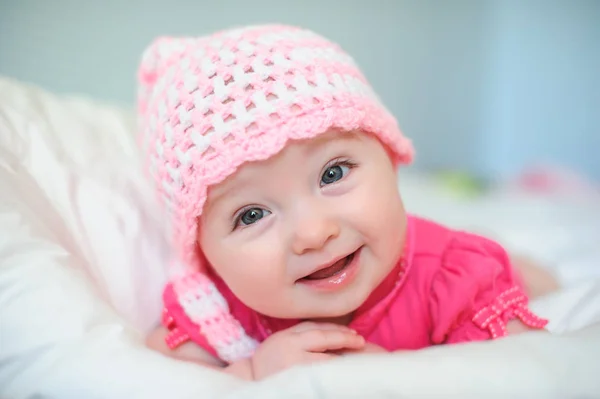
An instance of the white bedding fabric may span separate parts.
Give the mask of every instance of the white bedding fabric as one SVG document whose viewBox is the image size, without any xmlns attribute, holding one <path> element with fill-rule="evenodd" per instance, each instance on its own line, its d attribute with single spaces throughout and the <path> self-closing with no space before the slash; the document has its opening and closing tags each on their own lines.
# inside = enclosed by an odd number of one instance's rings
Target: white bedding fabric
<svg viewBox="0 0 600 399">
<path fill-rule="evenodd" d="M 143 348 L 143 334 L 157 322 L 167 249 L 161 229 L 160 214 L 141 172 L 134 139 L 132 113 L 84 99 L 67 99 L 0 77 L 0 398 L 105 398 L 294 397 L 315 398 L 352 397 L 386 397 L 419 398 L 435 396 L 468 398 L 509 397 L 545 398 L 600 397 L 600 254 L 599 201 L 564 198 L 554 201 L 497 193 L 480 200 L 460 201 L 449 198 L 425 178 L 407 176 L 401 181 L 408 209 L 460 227 L 470 227 L 495 235 L 511 248 L 521 250 L 547 262 L 568 286 L 560 293 L 534 302 L 535 309 L 551 319 L 552 334 L 532 333 L 493 342 L 432 348 L 418 352 L 350 358 L 323 364 L 295 368 L 259 383 L 244 383 L 188 363 L 175 361 Z"/>
</svg>

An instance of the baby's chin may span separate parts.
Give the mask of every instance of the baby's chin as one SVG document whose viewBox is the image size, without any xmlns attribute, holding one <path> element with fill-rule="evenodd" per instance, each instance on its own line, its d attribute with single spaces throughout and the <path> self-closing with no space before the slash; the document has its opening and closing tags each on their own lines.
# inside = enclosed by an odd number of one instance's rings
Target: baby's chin
<svg viewBox="0 0 600 399">
<path fill-rule="evenodd" d="M 332 301 L 315 301 L 314 305 L 310 306 L 306 306 L 306 301 L 304 307 L 291 310 L 289 308 L 285 309 L 272 309 L 274 308 L 254 309 L 265 316 L 282 319 L 290 319 L 329 322 L 334 322 L 340 325 L 340 320 L 345 320 L 350 321 L 352 315 L 361 305 L 367 298 L 358 298 L 354 296 L 352 303 L 341 298 L 337 302 L 339 303 L 335 307 L 331 307 Z"/>
<path fill-rule="evenodd" d="M 298 320 L 340 324 L 348 324 L 352 319 L 353 314 L 358 307 L 349 311 L 333 312 L 296 312 L 298 313 L 290 312 L 283 313 L 275 312 L 259 312 L 266 316 L 281 319 Z"/>
<path fill-rule="evenodd" d="M 343 291 L 324 295 L 304 293 L 293 295 L 287 300 L 280 300 L 272 299 L 268 302 L 259 304 L 252 308 L 256 311 L 266 316 L 281 319 L 294 319 L 318 321 L 319 320 L 330 320 L 351 319 L 352 314 L 365 303 L 373 291 L 385 277 L 386 273 L 381 276 L 376 276 L 372 275 L 366 278 L 359 278 L 357 282 Z"/>
</svg>

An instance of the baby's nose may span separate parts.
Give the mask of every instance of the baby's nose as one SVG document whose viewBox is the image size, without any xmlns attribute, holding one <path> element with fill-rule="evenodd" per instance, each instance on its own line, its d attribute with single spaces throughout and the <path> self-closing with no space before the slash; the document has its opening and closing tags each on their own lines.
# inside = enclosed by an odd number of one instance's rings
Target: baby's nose
<svg viewBox="0 0 600 399">
<path fill-rule="evenodd" d="M 314 214 L 302 218 L 295 226 L 293 245 L 293 251 L 298 255 L 314 250 L 318 250 L 322 248 L 331 240 L 336 238 L 340 233 L 340 227 L 335 219 L 321 214 Z"/>
</svg>

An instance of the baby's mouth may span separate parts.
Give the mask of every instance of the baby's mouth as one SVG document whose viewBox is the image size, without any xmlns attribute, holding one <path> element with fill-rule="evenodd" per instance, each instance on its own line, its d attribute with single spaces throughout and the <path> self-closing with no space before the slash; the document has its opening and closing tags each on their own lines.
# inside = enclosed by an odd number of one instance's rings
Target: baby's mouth
<svg viewBox="0 0 600 399">
<path fill-rule="evenodd" d="M 307 280 L 319 280 L 329 278 L 336 275 L 342 271 L 350 264 L 354 257 L 356 252 L 354 252 L 349 255 L 339 260 L 332 265 L 312 273 L 298 280 L 298 281 Z"/>
</svg>

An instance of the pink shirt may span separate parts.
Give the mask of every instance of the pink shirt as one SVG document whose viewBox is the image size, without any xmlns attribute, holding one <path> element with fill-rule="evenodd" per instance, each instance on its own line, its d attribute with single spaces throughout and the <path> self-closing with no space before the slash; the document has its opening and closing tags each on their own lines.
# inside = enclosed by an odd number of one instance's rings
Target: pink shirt
<svg viewBox="0 0 600 399">
<path fill-rule="evenodd" d="M 548 322 L 531 313 L 527 306 L 528 299 L 504 249 L 495 242 L 474 234 L 453 230 L 421 218 L 410 216 L 404 254 L 392 271 L 355 313 L 350 326 L 367 340 L 390 351 L 417 349 L 438 344 L 485 340 L 506 335 L 505 327 L 508 320 L 518 318 L 532 328 L 543 328 Z M 190 339 L 217 357 L 217 351 L 209 344 L 200 327 L 191 320 L 182 307 L 174 286 L 171 282 L 165 289 L 163 323 L 171 332 L 166 340 L 171 349 Z M 218 276 L 210 275 L 212 280 L 227 302 L 230 312 L 240 323 L 247 335 L 259 342 L 264 341 L 270 334 L 297 324 L 301 320 L 279 319 L 263 316 L 249 308 L 237 299 Z"/>
</svg>

